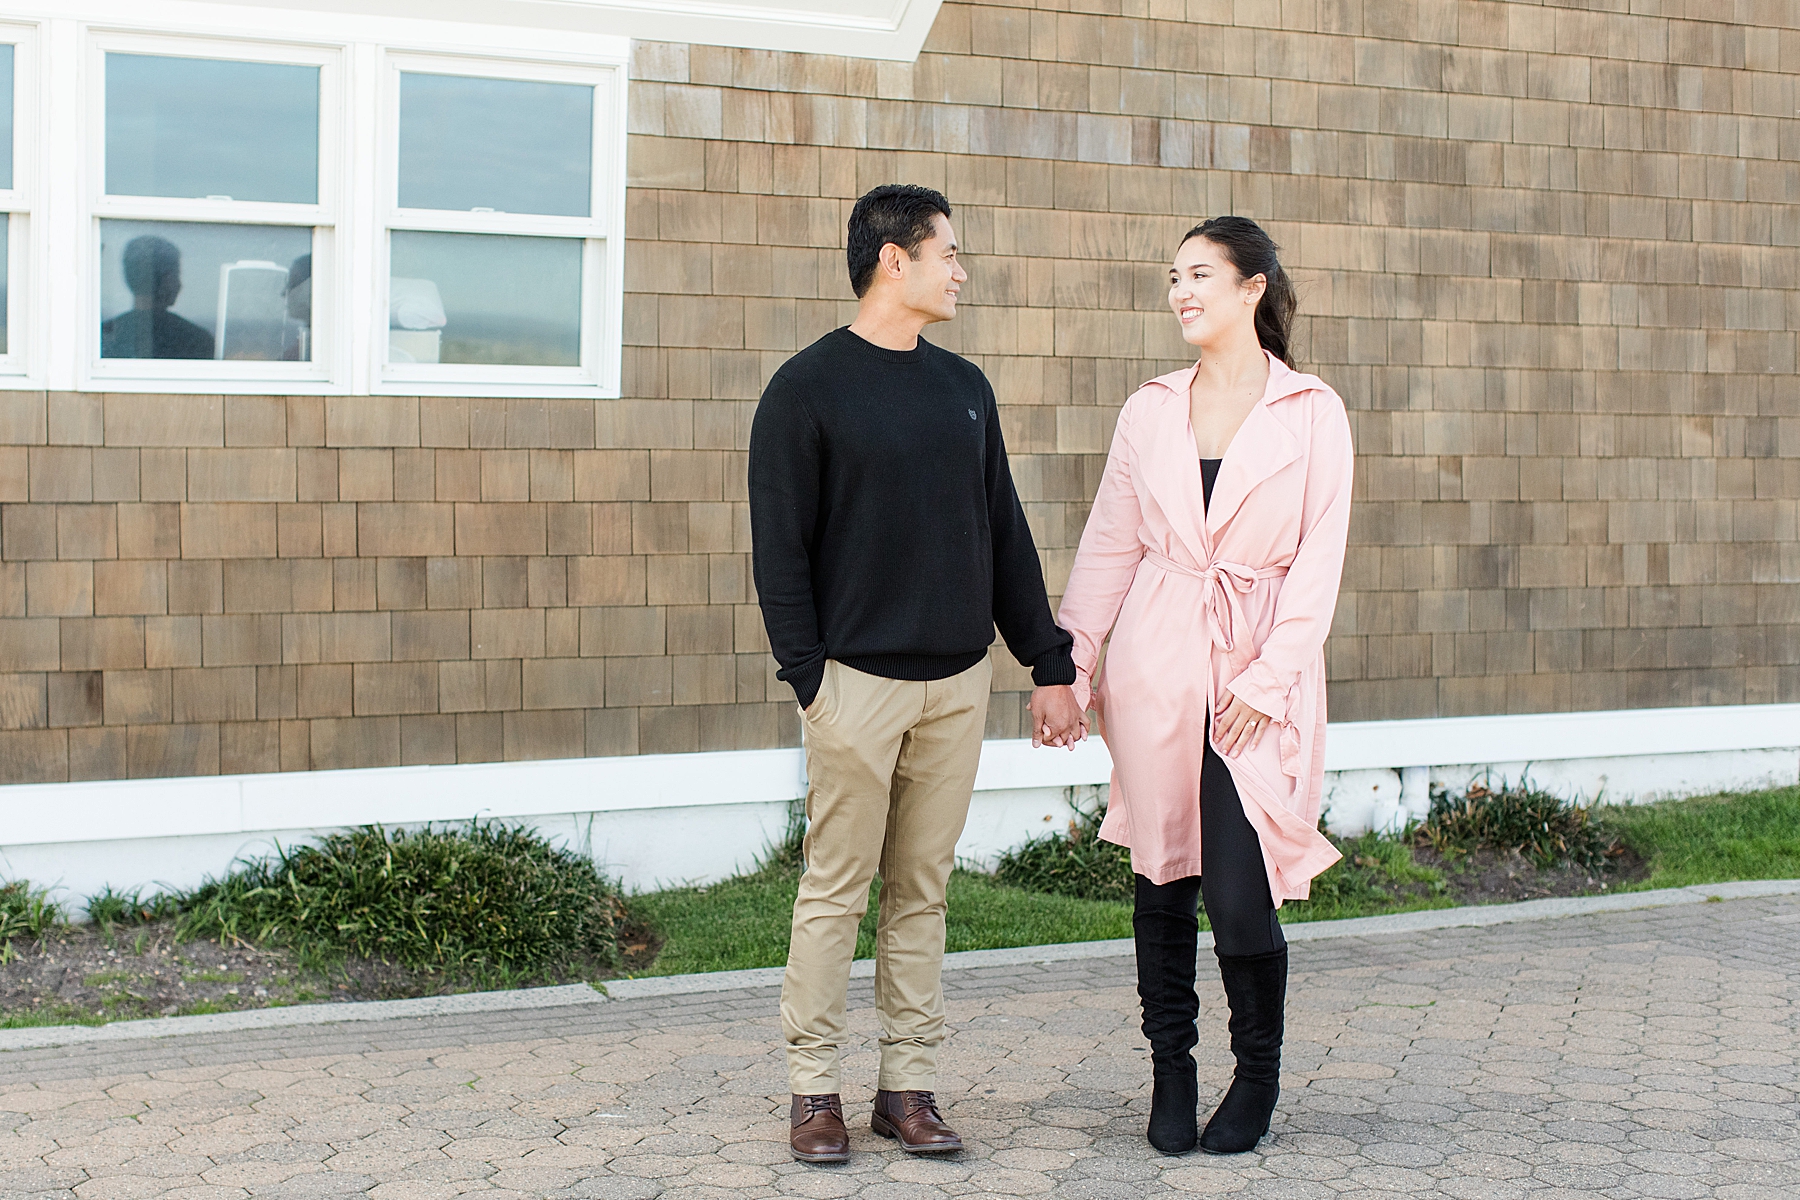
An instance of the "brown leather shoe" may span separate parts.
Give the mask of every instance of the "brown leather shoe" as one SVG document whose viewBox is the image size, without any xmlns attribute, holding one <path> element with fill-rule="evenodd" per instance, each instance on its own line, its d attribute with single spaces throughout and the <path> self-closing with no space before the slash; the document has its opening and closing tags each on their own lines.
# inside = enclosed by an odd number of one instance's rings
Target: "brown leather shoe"
<svg viewBox="0 0 1800 1200">
<path fill-rule="evenodd" d="M 849 1137 L 843 1120 L 841 1100 L 839 1094 L 804 1095 L 792 1094 L 790 1143 L 793 1158 L 799 1161 L 813 1163 L 843 1163 L 849 1159 Z"/>
<path fill-rule="evenodd" d="M 902 1149 L 910 1154 L 934 1154 L 955 1152 L 963 1149 L 961 1138 L 942 1120 L 932 1091 L 877 1091 L 871 1120 L 872 1128 L 877 1135 L 898 1140 Z"/>
</svg>

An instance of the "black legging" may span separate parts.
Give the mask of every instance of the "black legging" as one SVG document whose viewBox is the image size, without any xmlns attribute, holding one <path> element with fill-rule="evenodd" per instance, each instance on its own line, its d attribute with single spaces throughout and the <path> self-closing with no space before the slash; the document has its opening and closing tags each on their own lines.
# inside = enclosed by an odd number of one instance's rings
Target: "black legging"
<svg viewBox="0 0 1800 1200">
<path fill-rule="evenodd" d="M 1206 913 L 1214 935 L 1216 953 L 1230 957 L 1261 955 L 1282 950 L 1286 944 L 1271 896 L 1258 836 L 1247 818 L 1228 766 L 1205 738 L 1201 783 L 1202 874 L 1158 885 L 1137 874 L 1135 904 L 1138 913 L 1162 912 L 1193 922 L 1197 901 L 1203 893 Z"/>
</svg>

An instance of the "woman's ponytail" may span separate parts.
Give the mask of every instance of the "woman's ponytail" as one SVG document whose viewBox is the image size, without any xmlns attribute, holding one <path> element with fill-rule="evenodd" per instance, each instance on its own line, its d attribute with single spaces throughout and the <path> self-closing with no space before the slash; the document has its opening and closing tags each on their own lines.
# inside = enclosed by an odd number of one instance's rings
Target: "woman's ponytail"
<svg viewBox="0 0 1800 1200">
<path fill-rule="evenodd" d="M 1291 280 L 1279 262 L 1276 244 L 1255 221 L 1239 216 L 1218 216 L 1206 220 L 1189 231 L 1182 240 L 1182 244 L 1197 237 L 1219 246 L 1242 277 L 1247 279 L 1261 273 L 1266 279 L 1266 289 L 1255 308 L 1254 325 L 1261 346 L 1288 366 L 1293 367 L 1290 348 L 1292 326 L 1297 307 L 1297 297 Z"/>
</svg>

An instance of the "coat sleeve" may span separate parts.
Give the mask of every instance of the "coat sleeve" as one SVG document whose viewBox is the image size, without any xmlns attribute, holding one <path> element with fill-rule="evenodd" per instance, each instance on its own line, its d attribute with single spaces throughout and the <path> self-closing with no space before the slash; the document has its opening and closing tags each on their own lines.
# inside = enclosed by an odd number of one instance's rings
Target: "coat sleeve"
<svg viewBox="0 0 1800 1200">
<path fill-rule="evenodd" d="M 1252 662 L 1227 687 L 1235 696 L 1278 723 L 1288 722 L 1290 695 L 1303 670 L 1320 655 L 1335 611 L 1346 548 L 1353 477 L 1353 450 L 1348 419 L 1341 399 L 1328 390 L 1315 404 L 1303 501 L 1300 541 L 1277 600 L 1273 628 Z"/>
<path fill-rule="evenodd" d="M 1115 623 L 1145 550 L 1140 535 L 1142 515 L 1130 465 L 1130 429 L 1134 406 L 1129 400 L 1119 416 L 1104 472 L 1079 545 L 1059 611 L 1059 624 L 1072 635 L 1076 670 L 1075 697 L 1084 708 L 1088 706 L 1101 647 Z"/>
</svg>

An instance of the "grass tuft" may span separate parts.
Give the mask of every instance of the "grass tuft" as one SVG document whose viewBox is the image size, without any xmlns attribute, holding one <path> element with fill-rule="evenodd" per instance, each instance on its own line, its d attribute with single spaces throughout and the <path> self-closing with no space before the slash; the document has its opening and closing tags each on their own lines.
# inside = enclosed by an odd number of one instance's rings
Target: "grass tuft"
<svg viewBox="0 0 1800 1200">
<path fill-rule="evenodd" d="M 376 825 L 329 836 L 316 845 L 282 850 L 273 858 L 240 864 L 234 872 L 182 898 L 179 937 L 283 945 L 325 961 L 346 954 L 385 961 L 420 971 L 516 978 L 563 967 L 574 955 L 585 955 L 606 966 L 617 961 L 617 927 L 624 913 L 616 889 L 600 876 L 589 861 L 528 831 L 492 823 L 473 822 L 456 828 L 389 831 Z"/>
<path fill-rule="evenodd" d="M 1446 906 L 1453 902 L 1447 897 L 1444 877 L 1440 871 L 1419 865 L 1413 859 L 1410 840 L 1404 833 L 1397 837 L 1370 831 L 1350 839 L 1332 839 L 1344 857 L 1312 881 L 1309 900 L 1285 902 L 1280 912 L 1283 922 L 1331 920 L 1416 908 Z"/>
<path fill-rule="evenodd" d="M 1526 778 L 1513 785 L 1503 781 L 1497 790 L 1482 782 L 1471 784 L 1462 795 L 1435 790 L 1427 819 L 1417 829 L 1416 837 L 1450 862 L 1481 848 L 1518 853 L 1542 870 L 1565 863 L 1594 871 L 1602 870 L 1618 842 L 1594 821 L 1589 807 L 1564 800 L 1534 785 Z"/>
<path fill-rule="evenodd" d="M 41 939 L 54 928 L 65 923 L 66 916 L 60 904 L 50 898 L 49 889 L 32 887 L 27 881 L 19 880 L 0 885 L 0 961 L 9 961 L 14 955 L 9 942 L 16 937 Z"/>
<path fill-rule="evenodd" d="M 1101 840 L 1098 835 L 1105 809 L 1098 805 L 1078 806 L 1065 831 L 1032 838 L 1023 845 L 1001 856 L 994 877 L 1002 884 L 1046 894 L 1131 904 L 1135 896 L 1129 849 Z"/>
<path fill-rule="evenodd" d="M 109 885 L 100 892 L 88 898 L 86 908 L 89 918 L 108 931 L 116 925 L 141 924 L 174 916 L 180 911 L 179 899 L 170 893 L 157 893 L 147 899 L 143 897 L 141 888 L 119 893 Z"/>
</svg>

